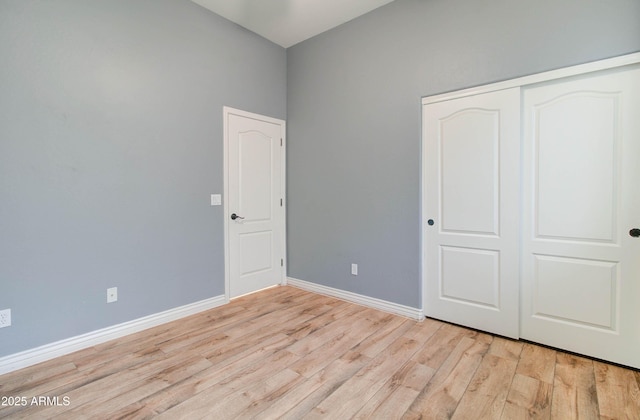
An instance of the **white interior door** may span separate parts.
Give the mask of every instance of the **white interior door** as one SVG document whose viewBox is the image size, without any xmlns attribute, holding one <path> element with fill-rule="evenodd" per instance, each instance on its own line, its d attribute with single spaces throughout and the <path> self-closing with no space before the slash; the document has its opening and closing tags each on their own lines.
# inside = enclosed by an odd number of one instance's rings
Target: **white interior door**
<svg viewBox="0 0 640 420">
<path fill-rule="evenodd" d="M 284 121 L 245 112 L 224 107 L 226 170 L 226 194 L 225 209 L 227 240 L 227 289 L 230 298 L 282 283 L 284 274 L 285 241 L 284 228 L 284 143 L 285 125 Z"/>
<path fill-rule="evenodd" d="M 524 144 L 524 181 L 522 337 L 533 341 L 640 368 L 640 238 L 629 235 L 632 228 L 640 228 L 640 69 L 636 66 L 625 71 L 612 70 L 526 88 L 523 92 Z"/>
<path fill-rule="evenodd" d="M 520 89 L 513 88 L 505 90 L 429 104 L 423 107 L 423 239 L 425 270 L 423 307 L 425 315 L 514 338 L 518 337 L 519 305 L 518 237 L 520 140 L 519 117 Z"/>
</svg>

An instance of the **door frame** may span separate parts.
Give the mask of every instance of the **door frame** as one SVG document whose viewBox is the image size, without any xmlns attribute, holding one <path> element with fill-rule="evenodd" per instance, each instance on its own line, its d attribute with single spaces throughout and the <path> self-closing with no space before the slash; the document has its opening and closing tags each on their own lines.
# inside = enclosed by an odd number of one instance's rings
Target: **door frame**
<svg viewBox="0 0 640 420">
<path fill-rule="evenodd" d="M 281 130 L 282 147 L 280 148 L 281 158 L 280 185 L 282 194 L 282 212 L 279 212 L 281 232 L 281 241 L 280 245 L 283 257 L 283 264 L 281 272 L 280 285 L 285 285 L 287 277 L 287 267 L 286 224 L 286 121 L 279 119 L 245 111 L 226 106 L 223 106 L 223 201 L 224 236 L 225 302 L 230 302 L 230 267 L 229 222 L 230 218 L 229 205 L 229 173 L 230 169 L 229 154 L 229 143 L 228 120 L 230 115 L 234 115 L 266 122 L 279 125 Z"/>
<path fill-rule="evenodd" d="M 625 55 L 591 62 L 530 75 L 504 81 L 435 95 L 422 98 L 421 105 L 420 179 L 420 218 L 419 222 L 420 236 L 420 269 L 421 309 L 422 313 L 426 313 L 427 290 L 426 241 L 426 183 L 427 169 L 424 164 L 427 160 L 425 143 L 426 143 L 424 124 L 424 106 L 433 103 L 500 90 L 526 86 L 558 79 L 585 74 L 598 71 L 640 63 L 640 53 L 632 53 Z M 518 280 L 521 284 L 522 272 Z M 522 197 L 520 197 L 520 204 L 522 207 Z M 522 229 L 521 221 L 518 229 Z M 522 218 L 522 208 L 519 217 Z M 520 140 L 522 144 L 522 131 Z"/>
</svg>

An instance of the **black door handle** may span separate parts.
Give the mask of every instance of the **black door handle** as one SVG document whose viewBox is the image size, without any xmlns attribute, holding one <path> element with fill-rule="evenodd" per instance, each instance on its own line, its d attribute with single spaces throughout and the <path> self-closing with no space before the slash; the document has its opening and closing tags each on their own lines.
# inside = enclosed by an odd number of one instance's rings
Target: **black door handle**
<svg viewBox="0 0 640 420">
<path fill-rule="evenodd" d="M 234 213 L 232 213 L 230 217 L 233 220 L 240 219 L 244 219 L 244 217 L 239 216 Z"/>
<path fill-rule="evenodd" d="M 640 237 L 640 229 L 638 228 L 634 228 L 629 231 L 630 236 L 635 237 Z"/>
<path fill-rule="evenodd" d="M 427 222 L 429 226 L 433 226 L 434 225 L 434 221 L 433 219 L 429 219 Z"/>
</svg>

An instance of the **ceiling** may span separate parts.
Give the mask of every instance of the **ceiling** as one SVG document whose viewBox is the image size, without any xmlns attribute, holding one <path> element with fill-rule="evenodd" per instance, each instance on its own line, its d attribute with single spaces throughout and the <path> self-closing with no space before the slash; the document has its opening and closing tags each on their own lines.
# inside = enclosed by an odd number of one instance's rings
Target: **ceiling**
<svg viewBox="0 0 640 420">
<path fill-rule="evenodd" d="M 388 3 L 394 0 L 191 0 L 194 2 L 286 48 L 346 22 Z"/>
</svg>

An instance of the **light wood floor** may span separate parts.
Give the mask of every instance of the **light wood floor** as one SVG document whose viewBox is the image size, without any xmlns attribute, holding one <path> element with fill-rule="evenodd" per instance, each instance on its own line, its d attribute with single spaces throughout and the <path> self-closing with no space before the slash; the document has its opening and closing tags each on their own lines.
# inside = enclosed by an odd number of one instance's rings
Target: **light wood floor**
<svg viewBox="0 0 640 420">
<path fill-rule="evenodd" d="M 513 341 L 429 319 L 419 322 L 290 287 L 277 287 L 237 299 L 230 304 L 5 375 L 0 376 L 0 397 L 27 397 L 26 407 L 0 407 L 0 417 L 21 418 L 157 418 L 220 419 L 241 418 L 276 419 L 324 418 L 337 419 L 399 418 L 514 419 L 536 418 L 573 419 L 640 419 L 640 372 L 526 343 Z M 59 397 L 39 405 L 32 405 L 32 397 Z"/>
</svg>

